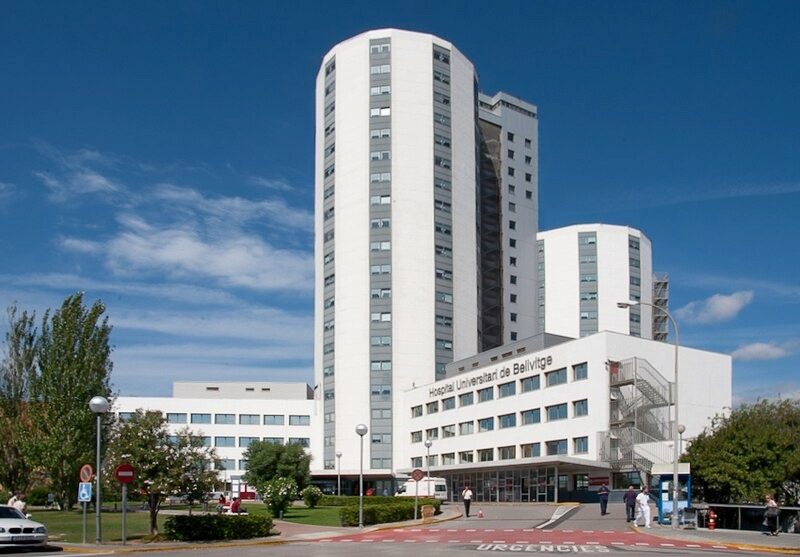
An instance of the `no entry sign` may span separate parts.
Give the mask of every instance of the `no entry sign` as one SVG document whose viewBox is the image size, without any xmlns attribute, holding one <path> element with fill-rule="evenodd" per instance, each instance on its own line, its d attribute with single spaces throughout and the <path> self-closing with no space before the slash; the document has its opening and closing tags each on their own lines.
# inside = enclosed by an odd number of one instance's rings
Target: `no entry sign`
<svg viewBox="0 0 800 557">
<path fill-rule="evenodd" d="M 134 470 L 131 464 L 124 463 L 117 466 L 114 472 L 115 477 L 120 483 L 124 484 L 128 484 L 133 482 L 135 477 Z"/>
</svg>

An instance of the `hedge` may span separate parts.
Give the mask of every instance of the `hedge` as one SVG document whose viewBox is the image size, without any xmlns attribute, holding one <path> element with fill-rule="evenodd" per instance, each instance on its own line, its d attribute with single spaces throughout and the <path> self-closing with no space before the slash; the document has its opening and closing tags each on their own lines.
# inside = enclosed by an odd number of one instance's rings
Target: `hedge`
<svg viewBox="0 0 800 557">
<path fill-rule="evenodd" d="M 414 499 L 404 497 L 395 499 L 390 503 L 366 504 L 367 499 L 374 499 L 374 497 L 364 498 L 365 504 L 363 509 L 364 517 L 364 524 L 369 525 L 405 521 L 414 519 Z M 339 511 L 341 526 L 359 526 L 359 509 L 357 504 L 342 507 Z M 421 518 L 421 506 L 426 505 L 434 505 L 436 515 L 440 512 L 441 501 L 434 499 L 427 499 L 419 498 L 418 517 Z"/>
<path fill-rule="evenodd" d="M 165 534 L 168 539 L 182 541 L 200 541 L 246 539 L 268 536 L 273 524 L 272 520 L 269 516 L 208 514 L 206 515 L 173 515 L 168 517 L 165 522 Z"/>
<path fill-rule="evenodd" d="M 364 506 L 402 504 L 411 502 L 413 508 L 413 497 L 377 496 L 363 496 Z M 319 501 L 318 506 L 337 506 L 342 507 L 354 505 L 358 506 L 359 496 L 340 496 L 324 495 Z M 419 504 L 431 504 L 435 505 L 438 514 L 442 501 L 438 499 L 419 497 Z"/>
</svg>

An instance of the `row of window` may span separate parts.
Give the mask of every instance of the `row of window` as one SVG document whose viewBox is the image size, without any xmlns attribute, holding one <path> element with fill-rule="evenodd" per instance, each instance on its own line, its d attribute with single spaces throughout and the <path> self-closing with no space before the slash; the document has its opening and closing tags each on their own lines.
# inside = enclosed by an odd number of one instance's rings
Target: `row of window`
<svg viewBox="0 0 800 557">
<path fill-rule="evenodd" d="M 208 413 L 166 413 L 166 421 L 171 424 L 212 424 L 212 414 Z M 263 420 L 263 425 L 285 425 L 285 420 L 286 416 L 281 414 L 273 415 L 265 415 L 253 414 L 239 414 L 238 425 L 261 425 Z M 213 414 L 213 423 L 220 425 L 234 425 L 237 423 L 236 414 Z M 306 426 L 310 425 L 310 415 L 289 415 L 289 425 L 295 425 Z M 126 421 L 130 419 L 134 413 L 128 412 L 120 412 L 119 417 L 120 421 Z"/>
<path fill-rule="evenodd" d="M 519 386 L 519 392 L 524 393 L 540 389 L 541 378 L 539 374 L 517 380 L 468 392 L 458 395 L 458 405 L 462 407 L 474 404 L 476 392 L 478 403 L 494 400 L 496 388 L 498 399 L 516 395 Z M 450 410 L 456 408 L 456 396 L 451 396 L 436 401 L 432 401 L 425 404 L 425 410 L 427 414 L 433 414 L 442 411 Z M 568 379 L 566 367 L 544 373 L 546 388 L 567 383 Z M 588 378 L 588 365 L 586 361 L 572 366 L 572 381 L 584 380 Z M 423 416 L 423 405 L 418 405 L 411 408 L 411 418 Z"/>
<path fill-rule="evenodd" d="M 424 433 L 426 439 L 439 439 L 441 429 L 441 438 L 447 438 L 462 435 L 492 431 L 496 429 L 504 429 L 521 425 L 528 425 L 541 423 L 541 408 L 534 408 L 517 412 L 477 419 L 477 430 L 475 420 L 469 420 L 456 424 L 452 424 L 426 429 Z M 545 414 L 548 421 L 556 421 L 568 418 L 568 403 L 561 403 L 545 407 Z M 582 399 L 571 402 L 573 418 L 588 416 L 588 399 Z M 411 431 L 411 443 L 423 442 L 423 430 Z"/>
<path fill-rule="evenodd" d="M 532 458 L 541 456 L 541 442 L 523 444 L 473 450 L 461 451 L 457 453 L 443 453 L 439 455 L 429 455 L 427 466 L 440 466 L 439 457 L 441 457 L 441 466 L 455 465 L 458 457 L 458 464 L 467 464 L 477 462 L 490 462 L 496 460 L 513 460 L 519 458 Z M 552 456 L 569 454 L 569 439 L 558 439 L 545 442 L 545 455 Z M 572 437 L 572 455 L 587 454 L 589 450 L 589 441 L 587 436 Z M 423 468 L 423 456 L 411 457 L 411 468 Z"/>
<path fill-rule="evenodd" d="M 306 448 L 310 447 L 310 438 L 302 437 L 289 437 L 288 440 L 282 437 L 239 437 L 238 447 L 243 448 L 248 448 L 253 442 L 262 441 L 266 443 L 282 445 L 287 444 L 298 444 Z M 236 437 L 230 436 L 214 436 L 213 441 L 213 447 L 223 447 L 228 448 L 237 446 L 236 441 Z M 203 446 L 208 447 L 212 447 L 212 437 L 208 436 L 197 436 L 196 439 L 200 440 Z M 167 440 L 172 444 L 177 444 L 179 437 L 176 435 L 170 435 Z"/>
</svg>

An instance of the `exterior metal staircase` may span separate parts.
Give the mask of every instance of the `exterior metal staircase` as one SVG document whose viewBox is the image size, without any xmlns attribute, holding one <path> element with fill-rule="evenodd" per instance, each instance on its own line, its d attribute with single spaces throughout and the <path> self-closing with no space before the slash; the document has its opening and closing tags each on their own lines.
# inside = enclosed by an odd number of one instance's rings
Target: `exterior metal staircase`
<svg viewBox="0 0 800 557">
<path fill-rule="evenodd" d="M 666 442 L 672 439 L 672 423 L 670 419 L 670 407 L 672 403 L 673 384 L 668 381 L 648 362 L 641 358 L 632 358 L 618 362 L 608 361 L 610 395 L 611 401 L 609 431 L 600 433 L 601 458 L 609 463 L 614 471 L 634 471 L 649 473 L 654 463 L 669 463 L 672 459 L 672 449 Z"/>
</svg>

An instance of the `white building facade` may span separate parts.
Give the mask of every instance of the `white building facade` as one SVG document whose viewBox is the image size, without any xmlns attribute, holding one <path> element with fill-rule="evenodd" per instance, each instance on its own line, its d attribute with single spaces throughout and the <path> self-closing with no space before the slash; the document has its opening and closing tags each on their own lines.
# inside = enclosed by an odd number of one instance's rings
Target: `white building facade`
<svg viewBox="0 0 800 557">
<path fill-rule="evenodd" d="M 649 339 L 653 337 L 653 309 L 648 305 L 653 303 L 653 271 L 651 242 L 640 230 L 625 226 L 598 224 L 581 224 L 540 232 L 537 237 L 539 322 L 540 330 L 553 334 L 579 338 L 601 331 L 613 331 Z M 617 302 L 642 301 L 641 305 L 624 312 L 618 309 Z"/>
<path fill-rule="evenodd" d="M 654 465 L 672 462 L 673 392 L 674 345 L 616 333 L 603 332 L 573 340 L 543 334 L 450 364 L 447 378 L 403 392 L 403 416 L 397 432 L 406 432 L 397 472 L 407 473 L 416 468 L 447 478 L 449 491 L 454 498 L 469 483 L 478 501 L 557 501 L 559 497 L 580 500 L 580 494 L 601 483 L 620 488 L 645 482 Z M 680 421 L 687 437 L 695 437 L 709 424 L 711 418 L 731 405 L 731 356 L 680 347 L 678 393 Z M 427 438 L 432 441 L 429 449 L 424 445 Z"/>
<path fill-rule="evenodd" d="M 242 479 L 248 465 L 243 455 L 251 443 L 255 440 L 279 444 L 295 443 L 307 448 L 311 445 L 314 410 L 313 391 L 305 383 L 245 382 L 175 382 L 173 386 L 173 397 L 119 397 L 114 401 L 113 412 L 123 421 L 138 410 L 161 412 L 166 419 L 172 436 L 187 428 L 194 435 L 202 439 L 205 445 L 214 448 L 221 462 L 219 491 L 237 493 L 248 490 Z"/>
<path fill-rule="evenodd" d="M 442 377 L 449 362 L 533 333 L 537 318 L 534 240 L 537 223 L 537 144 L 536 107 L 502 93 L 490 98 L 478 94 L 474 66 L 450 43 L 432 35 L 389 29 L 366 32 L 334 46 L 323 58 L 316 85 L 315 203 L 316 207 L 315 382 L 320 387 L 318 430 L 313 442 L 313 471 L 333 473 L 340 462 L 343 471 L 358 471 L 359 440 L 353 431 L 358 423 L 368 426 L 364 462 L 369 474 L 391 477 L 399 449 L 394 442 L 399 391 Z"/>
</svg>

